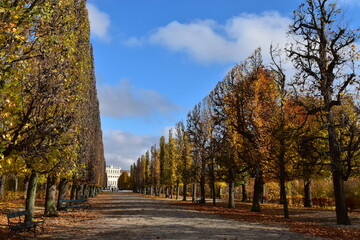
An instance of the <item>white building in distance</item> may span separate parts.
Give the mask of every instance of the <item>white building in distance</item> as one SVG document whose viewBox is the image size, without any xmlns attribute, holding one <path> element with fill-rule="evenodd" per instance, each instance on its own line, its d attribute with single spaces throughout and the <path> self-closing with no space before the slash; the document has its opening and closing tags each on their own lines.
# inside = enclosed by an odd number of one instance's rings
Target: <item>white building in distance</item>
<svg viewBox="0 0 360 240">
<path fill-rule="evenodd" d="M 121 169 L 122 168 L 111 165 L 107 165 L 106 167 L 107 179 L 107 188 L 117 188 L 118 186 L 118 180 L 121 174 Z"/>
</svg>

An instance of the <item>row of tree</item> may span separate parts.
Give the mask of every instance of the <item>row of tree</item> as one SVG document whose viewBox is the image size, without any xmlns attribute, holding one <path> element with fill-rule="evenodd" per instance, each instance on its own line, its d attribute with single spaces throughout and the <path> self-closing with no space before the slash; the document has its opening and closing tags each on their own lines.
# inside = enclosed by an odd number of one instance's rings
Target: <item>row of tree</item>
<svg viewBox="0 0 360 240">
<path fill-rule="evenodd" d="M 183 186 L 184 201 L 186 200 L 187 186 L 191 184 L 199 184 L 201 195 L 200 201 L 205 204 L 205 185 L 209 183 L 215 205 L 215 182 L 224 181 L 229 184 L 229 207 L 234 208 L 234 182 L 251 176 L 254 180 L 252 211 L 261 211 L 264 183 L 268 181 L 278 181 L 280 188 L 280 198 L 284 208 L 284 218 L 289 217 L 286 187 L 286 182 L 295 179 L 303 179 L 305 183 L 305 205 L 311 204 L 311 179 L 317 177 L 332 176 L 337 219 L 338 224 L 350 224 L 345 201 L 344 181 L 351 177 L 359 174 L 360 160 L 360 126 L 359 81 L 355 73 L 359 56 L 355 46 L 359 34 L 341 22 L 341 12 L 335 3 L 328 0 L 307 0 L 294 13 L 293 22 L 288 33 L 292 39 L 285 49 L 270 47 L 271 63 L 266 66 L 263 62 L 260 49 L 256 50 L 252 56 L 232 68 L 226 76 L 187 116 L 186 125 L 181 121 L 176 124 L 175 133 L 170 130 L 167 143 L 164 137 L 160 138 L 159 148 L 155 145 L 131 167 L 131 179 L 135 190 L 157 195 L 164 190 L 171 195 L 174 187 Z M 284 64 L 290 60 L 296 70 L 296 74 L 290 78 L 285 73 Z M 282 58 L 282 52 L 287 53 L 287 58 Z"/>
<path fill-rule="evenodd" d="M 56 213 L 55 196 L 56 184 L 60 178 L 60 199 L 66 194 L 68 182 L 71 181 L 73 186 L 86 184 L 93 187 L 106 185 L 105 172 L 105 164 L 100 123 L 99 104 L 97 99 L 92 50 L 90 43 L 90 29 L 86 4 L 86 0 L 3 0 L 0 4 L 0 147 L 0 196 L 4 194 L 4 188 L 6 177 L 24 177 L 27 191 L 26 207 L 31 213 L 26 219 L 32 220 L 38 179 L 39 175 L 47 177 L 46 192 L 45 215 L 52 215 Z"/>
</svg>

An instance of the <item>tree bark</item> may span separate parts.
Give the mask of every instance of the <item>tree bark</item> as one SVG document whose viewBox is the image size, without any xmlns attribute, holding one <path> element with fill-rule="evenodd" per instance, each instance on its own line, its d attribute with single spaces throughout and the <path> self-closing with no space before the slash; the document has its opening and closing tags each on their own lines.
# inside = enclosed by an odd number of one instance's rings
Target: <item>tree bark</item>
<svg viewBox="0 0 360 240">
<path fill-rule="evenodd" d="M 77 187 L 75 183 L 73 183 L 71 187 L 70 198 L 71 200 L 75 199 L 76 193 L 76 189 Z"/>
<path fill-rule="evenodd" d="M 84 185 L 82 183 L 81 185 L 77 185 L 76 188 L 76 199 L 81 199 L 83 195 L 83 189 Z"/>
<path fill-rule="evenodd" d="M 201 195 L 200 202 L 198 203 L 205 204 L 206 202 L 206 198 L 205 200 L 206 196 L 205 185 L 206 184 L 205 181 L 205 176 L 202 176 L 200 182 L 200 189 Z"/>
<path fill-rule="evenodd" d="M 4 196 L 5 192 L 5 185 L 6 177 L 7 176 L 3 175 L 1 176 L 0 177 L 0 197 L 3 196 Z"/>
<path fill-rule="evenodd" d="M 24 193 L 27 193 L 29 182 L 29 176 L 25 176 L 24 181 Z"/>
<path fill-rule="evenodd" d="M 229 193 L 228 208 L 235 208 L 235 196 L 234 192 L 235 188 L 235 184 L 234 181 L 231 181 L 229 184 Z"/>
<path fill-rule="evenodd" d="M 154 192 L 155 196 L 159 196 L 159 192 L 158 187 L 154 187 Z"/>
<path fill-rule="evenodd" d="M 252 207 L 251 211 L 256 212 L 261 212 L 261 203 L 263 196 L 263 188 L 264 182 L 262 174 L 262 171 L 258 166 L 255 171 L 255 178 L 254 189 L 253 198 Z"/>
<path fill-rule="evenodd" d="M 288 205 L 287 196 L 286 192 L 285 179 L 283 168 L 283 167 L 280 166 L 281 170 L 280 171 L 280 195 L 281 193 L 280 199 L 282 199 L 283 203 L 283 210 L 284 218 L 289 218 L 289 214 Z"/>
<path fill-rule="evenodd" d="M 60 209 L 61 208 L 60 204 L 60 200 L 62 200 L 66 199 L 66 197 L 68 190 L 68 179 L 64 178 L 63 177 L 60 181 L 59 188 L 58 200 L 57 205 L 57 209 Z"/>
<path fill-rule="evenodd" d="M 33 170 L 31 175 L 30 177 L 29 184 L 27 192 L 26 200 L 26 204 L 25 209 L 29 211 L 29 214 L 25 216 L 25 222 L 29 222 L 33 220 L 35 206 L 36 194 L 38 177 L 38 173 Z"/>
<path fill-rule="evenodd" d="M 179 194 L 180 188 L 178 183 L 176 186 L 176 200 L 180 199 L 179 198 Z"/>
<path fill-rule="evenodd" d="M 50 217 L 57 216 L 56 202 L 55 198 L 56 200 L 56 176 L 49 175 L 47 179 L 46 197 L 45 200 L 45 208 L 44 215 Z"/>
<path fill-rule="evenodd" d="M 89 193 L 88 194 L 90 198 L 95 196 L 95 186 L 90 186 L 89 189 Z"/>
<path fill-rule="evenodd" d="M 350 220 L 348 216 L 347 208 L 345 198 L 344 181 L 342 177 L 342 174 L 337 174 L 339 173 L 335 172 L 333 174 L 333 179 L 334 191 L 336 208 L 337 224 L 347 225 L 351 224 Z"/>
<path fill-rule="evenodd" d="M 169 198 L 169 188 L 167 187 L 165 187 L 165 198 Z"/>
<path fill-rule="evenodd" d="M 217 195 L 219 199 L 222 199 L 221 195 L 222 193 L 222 189 L 220 185 L 218 188 L 218 195 Z"/>
<path fill-rule="evenodd" d="M 345 197 L 344 180 L 344 167 L 341 160 L 341 150 L 339 142 L 337 138 L 337 133 L 335 127 L 335 122 L 333 112 L 330 108 L 327 115 L 328 127 L 328 140 L 330 148 L 330 154 L 332 162 L 331 168 L 332 172 L 334 191 L 335 202 L 336 210 L 337 224 L 347 225 L 351 225 L 348 215 Z M 331 98 L 327 96 L 325 99 L 329 107 Z"/>
<path fill-rule="evenodd" d="M 242 198 L 241 202 L 246 202 L 248 198 L 247 192 L 246 189 L 246 185 L 245 184 L 241 184 L 242 190 Z"/>
<path fill-rule="evenodd" d="M 213 206 L 216 206 L 216 189 L 214 180 L 211 184 L 211 191 L 212 195 L 211 193 L 212 196 Z"/>
<path fill-rule="evenodd" d="M 279 140 L 280 146 L 280 150 L 278 159 L 279 169 L 280 190 L 280 198 L 282 202 L 283 206 L 283 210 L 284 218 L 289 218 L 288 202 L 287 197 L 286 188 L 285 183 L 286 185 L 286 177 L 285 158 L 285 151 L 286 153 L 285 142 L 283 138 Z M 281 124 L 281 129 L 284 129 L 284 125 L 285 124 Z M 283 117 L 282 119 L 282 123 L 284 122 Z"/>
<path fill-rule="evenodd" d="M 311 179 L 307 179 L 305 180 L 304 181 L 304 207 L 313 207 L 312 199 L 311 186 Z"/>
<path fill-rule="evenodd" d="M 279 204 L 283 205 L 284 203 L 284 201 L 283 197 L 284 195 L 282 191 L 283 191 L 283 188 L 281 187 L 281 183 L 279 183 L 280 192 L 279 199 Z"/>
<path fill-rule="evenodd" d="M 18 190 L 18 184 L 19 178 L 20 177 L 16 176 L 14 178 L 14 192 L 17 192 Z"/>
<path fill-rule="evenodd" d="M 90 187 L 92 187 L 88 185 L 84 185 L 83 192 L 83 198 L 88 199 L 90 194 Z"/>
<path fill-rule="evenodd" d="M 187 201 L 187 184 L 184 183 L 183 188 L 183 200 L 181 201 Z"/>
<path fill-rule="evenodd" d="M 195 203 L 197 198 L 197 186 L 196 181 L 193 185 L 192 198 L 192 202 Z"/>
</svg>

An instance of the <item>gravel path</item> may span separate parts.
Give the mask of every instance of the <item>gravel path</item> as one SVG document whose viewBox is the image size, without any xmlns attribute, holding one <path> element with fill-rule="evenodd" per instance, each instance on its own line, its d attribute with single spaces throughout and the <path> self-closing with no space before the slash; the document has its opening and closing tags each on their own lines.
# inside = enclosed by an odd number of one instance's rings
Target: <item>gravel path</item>
<svg viewBox="0 0 360 240">
<path fill-rule="evenodd" d="M 151 239 L 265 239 L 270 240 L 275 239 L 279 240 L 288 239 L 320 239 L 291 232 L 287 228 L 280 225 L 271 225 L 240 222 L 224 218 L 217 215 L 185 209 L 181 207 L 166 201 L 153 199 L 130 193 L 103 193 L 98 196 L 96 201 L 99 203 L 93 206 L 90 211 L 96 211 L 100 212 L 101 217 L 93 219 L 84 220 L 75 224 L 70 224 L 65 228 L 53 229 L 41 236 L 41 239 Z"/>
</svg>

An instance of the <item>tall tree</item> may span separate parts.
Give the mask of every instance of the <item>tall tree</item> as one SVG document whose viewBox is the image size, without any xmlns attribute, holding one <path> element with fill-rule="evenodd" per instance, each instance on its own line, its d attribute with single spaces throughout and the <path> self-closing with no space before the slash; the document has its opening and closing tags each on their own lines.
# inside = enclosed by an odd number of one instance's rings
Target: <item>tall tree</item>
<svg viewBox="0 0 360 240">
<path fill-rule="evenodd" d="M 170 196 L 172 199 L 173 195 L 173 188 L 178 181 L 178 176 L 176 171 L 177 163 L 176 154 L 176 150 L 175 139 L 172 132 L 172 129 L 170 129 L 169 132 L 169 136 L 167 146 L 167 150 L 166 152 L 168 165 L 167 172 L 168 178 L 168 182 L 167 184 L 169 188 L 170 192 Z"/>
<path fill-rule="evenodd" d="M 177 169 L 180 180 L 182 182 L 183 186 L 183 201 L 187 201 L 187 189 L 188 185 L 191 181 L 191 148 L 189 138 L 184 125 L 183 121 L 179 121 L 176 125 L 175 130 L 176 128 L 176 145 L 178 160 Z"/>
<path fill-rule="evenodd" d="M 160 172 L 160 180 L 161 190 L 159 191 L 164 191 L 166 187 L 166 185 L 168 181 L 168 170 L 167 172 L 168 167 L 167 150 L 166 140 L 164 136 L 161 136 L 160 139 L 159 148 L 160 146 L 159 153 Z M 167 195 L 166 196 L 167 198 Z"/>
<path fill-rule="evenodd" d="M 342 151 L 339 136 L 338 128 L 335 121 L 334 110 L 342 103 L 344 93 L 349 90 L 351 85 L 360 83 L 355 79 L 355 72 L 354 63 L 356 59 L 356 52 L 355 43 L 358 38 L 358 34 L 347 26 L 349 25 L 341 22 L 341 11 L 333 1 L 327 0 L 307 0 L 305 4 L 301 4 L 294 14 L 293 23 L 290 28 L 290 34 L 294 37 L 294 41 L 287 50 L 289 56 L 292 60 L 295 67 L 299 72 L 294 83 L 303 91 L 309 90 L 311 94 L 322 97 L 321 105 L 310 110 L 311 113 L 320 112 L 324 115 L 324 123 L 327 127 L 330 157 L 335 199 L 337 223 L 346 225 L 350 224 L 345 201 L 344 181 L 349 177 L 347 168 L 351 167 L 342 158 Z"/>
<path fill-rule="evenodd" d="M 262 62 L 261 49 L 257 49 L 251 57 L 232 68 L 232 69 L 224 80 L 226 88 L 224 96 L 224 101 L 227 125 L 230 142 L 236 148 L 238 153 L 242 153 L 239 159 L 243 160 L 245 165 L 250 168 L 251 175 L 255 178 L 252 211 L 261 211 L 260 205 L 263 197 L 264 175 L 264 160 L 266 152 L 264 146 L 264 139 L 261 134 L 262 128 L 265 124 L 264 118 L 261 117 L 260 110 L 262 109 L 258 104 L 256 90 L 257 83 L 261 77 L 268 74 L 264 69 Z"/>
<path fill-rule="evenodd" d="M 205 188 L 207 172 L 207 164 L 208 158 L 206 150 L 206 147 L 208 139 L 206 124 L 204 120 L 203 109 L 203 102 L 201 102 L 195 106 L 193 110 L 188 113 L 187 120 L 187 127 L 189 135 L 189 139 L 192 145 L 193 164 L 192 165 L 194 184 L 194 190 L 196 189 L 196 183 L 200 181 L 200 192 L 201 194 L 200 203 L 205 204 L 206 200 L 205 201 L 206 195 Z M 194 191 L 194 195 L 197 193 Z M 192 200 L 195 201 L 195 199 Z"/>
<path fill-rule="evenodd" d="M 161 182 L 161 175 L 160 171 L 161 171 L 160 165 L 159 152 L 155 145 L 151 147 L 151 169 L 152 181 L 154 190 L 154 194 L 158 197 L 160 193 L 159 190 Z"/>
</svg>

